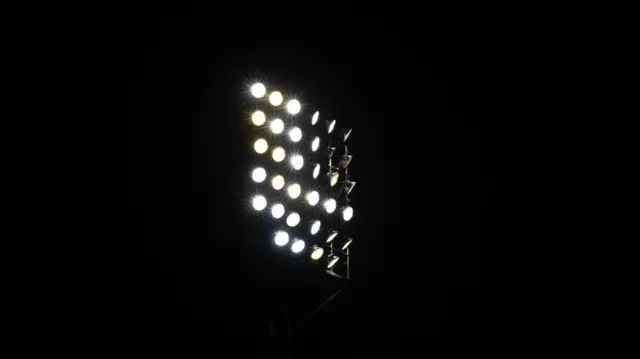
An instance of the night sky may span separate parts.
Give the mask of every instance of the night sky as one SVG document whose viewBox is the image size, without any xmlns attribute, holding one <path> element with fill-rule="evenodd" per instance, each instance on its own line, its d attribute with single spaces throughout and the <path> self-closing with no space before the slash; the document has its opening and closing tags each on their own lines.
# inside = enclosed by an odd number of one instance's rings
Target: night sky
<svg viewBox="0 0 640 359">
<path fill-rule="evenodd" d="M 267 4 L 155 5 L 143 8 L 32 6 L 31 237 L 45 239 L 46 260 L 36 288 L 34 350 L 86 357 L 275 357 L 378 356 L 409 357 L 413 356 L 458 357 L 471 353 L 526 352 L 559 344 L 589 352 L 632 350 L 638 337 L 637 265 L 629 244 L 639 238 L 629 225 L 638 219 L 637 162 L 630 156 L 637 145 L 618 112 L 622 90 L 614 84 L 619 71 L 593 54 L 612 45 L 572 11 L 557 9 L 552 15 L 531 5 L 499 9 L 459 6 L 435 9 L 383 8 L 313 2 L 293 12 L 284 3 L 270 11 Z M 254 79 L 281 84 L 354 131 L 348 143 L 353 153 L 353 221 L 352 281 L 345 284 L 306 261 L 297 261 L 252 237 L 254 223 L 247 220 L 246 177 L 251 160 L 243 96 Z M 341 287 L 345 290 L 299 327 L 289 345 L 284 334 L 289 323 L 298 323 Z M 574 27 L 586 29 L 577 36 Z"/>
</svg>

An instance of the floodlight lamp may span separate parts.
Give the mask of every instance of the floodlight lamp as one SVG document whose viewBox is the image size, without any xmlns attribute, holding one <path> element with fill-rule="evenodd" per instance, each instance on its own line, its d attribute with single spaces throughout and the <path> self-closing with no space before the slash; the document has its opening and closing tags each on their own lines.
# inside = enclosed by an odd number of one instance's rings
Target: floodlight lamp
<svg viewBox="0 0 640 359">
<path fill-rule="evenodd" d="M 301 129 L 297 127 L 293 127 L 289 132 L 289 137 L 292 142 L 299 142 L 302 138 L 302 133 Z"/>
<path fill-rule="evenodd" d="M 321 222 L 319 220 L 315 220 L 311 222 L 310 231 L 311 234 L 313 235 L 317 234 L 320 230 L 321 226 Z"/>
<path fill-rule="evenodd" d="M 279 134 L 283 132 L 285 126 L 283 121 L 281 119 L 275 118 L 277 119 L 272 120 L 270 124 L 270 128 L 271 132 L 275 134 Z"/>
<path fill-rule="evenodd" d="M 352 129 L 344 129 L 343 132 L 343 142 L 346 142 L 347 139 L 350 135 L 352 131 Z"/>
<path fill-rule="evenodd" d="M 269 100 L 270 104 L 274 106 L 278 106 L 282 104 L 283 100 L 283 95 L 278 91 L 273 91 L 269 96 Z"/>
<path fill-rule="evenodd" d="M 320 139 L 319 137 L 315 137 L 311 144 L 311 149 L 313 152 L 317 151 L 320 145 Z"/>
<path fill-rule="evenodd" d="M 353 209 L 351 206 L 347 206 L 342 209 L 342 216 L 344 221 L 350 221 L 353 216 Z"/>
<path fill-rule="evenodd" d="M 342 251 L 344 251 L 350 246 L 353 241 L 353 239 L 348 237 L 346 239 L 345 237 L 345 242 L 342 247 Z"/>
<path fill-rule="evenodd" d="M 314 246 L 311 255 L 311 259 L 316 260 L 320 259 L 324 253 L 324 249 L 323 248 L 318 246 Z"/>
<path fill-rule="evenodd" d="M 316 111 L 313 115 L 311 120 L 311 124 L 314 125 L 316 124 L 319 118 L 319 111 Z"/>
<path fill-rule="evenodd" d="M 280 190 L 284 187 L 285 183 L 285 180 L 283 176 L 281 175 L 277 175 L 273 177 L 271 181 L 272 187 L 276 190 Z"/>
<path fill-rule="evenodd" d="M 329 178 L 329 183 L 331 187 L 335 186 L 337 184 L 339 177 L 339 172 L 330 172 L 327 174 L 328 180 Z"/>
<path fill-rule="evenodd" d="M 290 114 L 294 115 L 300 112 L 301 108 L 301 105 L 299 101 L 295 99 L 289 100 L 286 106 L 287 110 Z"/>
<path fill-rule="evenodd" d="M 328 269 L 330 269 L 338 262 L 339 258 L 338 256 L 334 255 L 330 255 L 328 258 L 327 270 Z"/>
<path fill-rule="evenodd" d="M 290 162 L 292 167 L 296 170 L 300 170 L 303 166 L 304 162 L 304 157 L 303 159 L 302 155 L 297 154 L 292 156 L 291 157 Z"/>
<path fill-rule="evenodd" d="M 320 199 L 319 193 L 316 191 L 311 191 L 306 195 L 306 199 L 309 205 L 313 206 L 317 205 Z"/>
<path fill-rule="evenodd" d="M 286 224 L 290 227 L 294 227 L 298 225 L 300 221 L 300 217 L 298 213 L 294 212 L 293 212 L 289 214 L 286 219 Z"/>
<path fill-rule="evenodd" d="M 356 184 L 356 182 L 354 181 L 346 181 L 344 184 L 343 190 L 345 194 L 345 195 L 349 195 L 351 191 L 352 191 Z"/>
<path fill-rule="evenodd" d="M 264 112 L 259 110 L 253 113 L 251 117 L 253 124 L 257 126 L 260 126 L 264 124 L 266 120 L 266 116 Z"/>
<path fill-rule="evenodd" d="M 336 149 L 336 147 L 328 147 L 327 150 L 327 155 L 330 159 L 332 157 Z"/>
<path fill-rule="evenodd" d="M 305 243 L 304 240 L 297 238 L 293 241 L 291 248 L 292 252 L 295 253 L 299 253 L 303 251 L 305 247 Z"/>
<path fill-rule="evenodd" d="M 271 212 L 272 216 L 277 219 L 281 218 L 284 214 L 285 213 L 285 209 L 283 205 L 279 203 L 272 205 Z"/>
<path fill-rule="evenodd" d="M 295 183 L 288 186 L 287 191 L 288 194 L 291 199 L 295 199 L 298 198 L 301 193 L 301 187 L 299 184 Z"/>
<path fill-rule="evenodd" d="M 323 205 L 327 213 L 331 214 L 332 213 L 336 210 L 337 204 L 337 203 L 334 198 L 330 198 L 326 200 Z"/>
<path fill-rule="evenodd" d="M 331 134 L 335 127 L 336 121 L 335 119 L 331 121 L 326 121 L 327 131 L 328 134 Z"/>
<path fill-rule="evenodd" d="M 329 243 L 334 240 L 337 235 L 338 235 L 338 231 L 334 230 L 331 230 L 327 237 L 326 243 Z"/>
<path fill-rule="evenodd" d="M 275 162 L 281 162 L 285 159 L 286 155 L 284 148 L 277 146 L 279 147 L 274 148 L 272 152 L 272 157 Z"/>
<path fill-rule="evenodd" d="M 256 98 L 262 98 L 266 93 L 266 88 L 263 84 L 258 82 L 258 83 L 253 84 L 250 89 L 251 94 Z"/>
<path fill-rule="evenodd" d="M 266 178 L 267 175 L 265 169 L 261 167 L 258 167 L 253 170 L 251 175 L 254 182 L 259 183 L 263 182 Z"/>
<path fill-rule="evenodd" d="M 316 179 L 319 175 L 321 167 L 321 166 L 318 162 L 315 166 L 312 174 L 314 179 Z"/>
<path fill-rule="evenodd" d="M 266 140 L 262 138 L 258 138 L 254 143 L 254 149 L 256 153 L 261 154 L 265 153 L 266 152 L 268 148 L 268 144 Z"/>
<path fill-rule="evenodd" d="M 253 208 L 258 211 L 261 211 L 266 208 L 267 204 L 267 201 L 265 197 L 261 195 L 257 195 L 253 197 L 252 202 Z"/>
<path fill-rule="evenodd" d="M 348 166 L 351 161 L 353 156 L 349 154 L 350 155 L 345 155 L 341 157 L 339 164 L 340 167 L 345 168 Z"/>
<path fill-rule="evenodd" d="M 275 231 L 274 241 L 277 246 L 285 246 L 289 241 L 289 236 L 287 232 L 283 231 Z"/>
</svg>

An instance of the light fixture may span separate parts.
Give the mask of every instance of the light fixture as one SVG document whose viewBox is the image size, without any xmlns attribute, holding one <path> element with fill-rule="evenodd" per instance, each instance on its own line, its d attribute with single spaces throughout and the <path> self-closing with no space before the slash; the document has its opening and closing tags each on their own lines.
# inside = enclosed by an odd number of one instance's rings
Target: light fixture
<svg viewBox="0 0 640 359">
<path fill-rule="evenodd" d="M 331 134 L 335 127 L 336 122 L 335 118 L 334 120 L 325 122 L 327 127 L 327 133 L 330 134 Z"/>
<path fill-rule="evenodd" d="M 298 225 L 300 221 L 300 217 L 298 213 L 294 212 L 293 212 L 289 214 L 286 219 L 286 224 L 290 227 L 294 227 Z"/>
<path fill-rule="evenodd" d="M 349 194 L 353 189 L 355 187 L 356 183 L 355 181 L 345 181 L 344 184 L 343 189 L 342 189 L 345 194 L 345 195 L 349 195 Z"/>
<path fill-rule="evenodd" d="M 321 223 L 319 220 L 315 220 L 311 222 L 310 231 L 311 234 L 314 235 L 318 233 L 321 227 Z"/>
<path fill-rule="evenodd" d="M 300 112 L 301 108 L 301 105 L 299 101 L 295 99 L 289 100 L 286 106 L 287 110 L 290 114 L 294 114 L 294 115 Z"/>
<path fill-rule="evenodd" d="M 336 210 L 337 204 L 337 202 L 332 198 L 328 198 L 323 204 L 323 205 L 327 213 L 331 214 L 332 213 Z"/>
<path fill-rule="evenodd" d="M 344 154 L 340 159 L 339 166 L 343 168 L 346 168 L 349 164 L 351 161 L 353 156 L 349 154 L 349 155 Z"/>
<path fill-rule="evenodd" d="M 351 206 L 347 206 L 343 208 L 342 209 L 342 216 L 344 221 L 349 221 L 353 216 L 353 209 Z"/>
<path fill-rule="evenodd" d="M 283 121 L 281 119 L 275 118 L 277 119 L 272 120 L 270 124 L 270 128 L 271 132 L 275 134 L 279 134 L 283 132 L 285 126 Z"/>
<path fill-rule="evenodd" d="M 283 231 L 275 231 L 274 241 L 277 246 L 285 246 L 289 241 L 289 236 L 287 232 Z"/>
<path fill-rule="evenodd" d="M 327 174 L 328 180 L 329 178 L 329 183 L 331 187 L 335 186 L 337 184 L 339 177 L 339 173 L 337 172 L 330 172 Z"/>
<path fill-rule="evenodd" d="M 262 138 L 258 138 L 254 143 L 254 149 L 258 154 L 262 154 L 266 152 L 268 148 L 268 144 L 266 140 Z"/>
<path fill-rule="evenodd" d="M 295 238 L 291 246 L 291 249 L 293 253 L 299 253 L 303 251 L 305 247 L 305 243 L 304 240 L 297 238 Z"/>
<path fill-rule="evenodd" d="M 291 157 L 290 162 L 292 167 L 296 170 L 300 170 L 303 166 L 304 162 L 302 155 L 297 154 L 292 156 Z"/>
<path fill-rule="evenodd" d="M 256 98 L 262 98 L 266 93 L 266 87 L 261 83 L 256 83 L 252 85 L 250 89 L 252 95 Z"/>
<path fill-rule="evenodd" d="M 316 124 L 319 118 L 319 111 L 316 111 L 313 115 L 311 120 L 311 124 L 314 125 Z"/>
<path fill-rule="evenodd" d="M 265 197 L 261 195 L 257 195 L 253 197 L 252 202 L 253 208 L 258 211 L 262 211 L 267 205 L 267 201 Z"/>
<path fill-rule="evenodd" d="M 318 162 L 314 167 L 312 175 L 315 180 L 319 175 L 321 168 L 321 166 Z"/>
<path fill-rule="evenodd" d="M 316 260 L 320 259 L 324 253 L 324 249 L 323 248 L 318 246 L 314 246 L 311 255 L 311 259 Z"/>
<path fill-rule="evenodd" d="M 301 193 L 301 187 L 299 184 L 295 183 L 290 185 L 287 188 L 287 192 L 290 198 L 292 199 L 296 199 Z"/>
<path fill-rule="evenodd" d="M 320 139 L 319 137 L 315 137 L 311 144 L 311 149 L 313 152 L 317 151 L 320 145 Z"/>
<path fill-rule="evenodd" d="M 319 193 L 316 191 L 311 191 L 306 195 L 306 199 L 309 205 L 313 206 L 317 205 L 320 199 Z"/>
<path fill-rule="evenodd" d="M 293 127 L 288 133 L 289 137 L 292 142 L 299 142 L 302 138 L 302 132 L 300 128 L 298 127 Z"/>
<path fill-rule="evenodd" d="M 338 235 L 338 231 L 334 230 L 331 230 L 327 237 L 326 243 L 329 243 L 334 240 L 337 235 Z"/>
<path fill-rule="evenodd" d="M 339 258 L 338 256 L 334 255 L 330 255 L 328 258 L 327 270 L 328 269 L 330 269 L 338 262 Z"/>
<path fill-rule="evenodd" d="M 283 176 L 281 175 L 277 175 L 273 177 L 271 181 L 272 187 L 276 190 L 280 190 L 284 187 L 285 183 L 285 180 Z"/>
<path fill-rule="evenodd" d="M 352 129 L 344 129 L 343 132 L 343 142 L 346 142 L 347 139 L 350 135 L 352 131 Z"/>
<path fill-rule="evenodd" d="M 284 160 L 286 156 L 286 152 L 285 152 L 284 148 L 277 146 L 279 147 L 274 148 L 272 152 L 272 157 L 275 162 L 280 162 Z"/>
<path fill-rule="evenodd" d="M 283 95 L 278 91 L 273 91 L 269 96 L 269 100 L 270 104 L 274 106 L 278 106 L 282 104 L 283 100 Z"/>
<path fill-rule="evenodd" d="M 279 203 L 272 205 L 271 212 L 272 216 L 277 219 L 281 218 L 284 214 L 285 213 L 285 209 L 283 205 Z"/>
<path fill-rule="evenodd" d="M 330 159 L 332 157 L 336 149 L 336 147 L 328 147 L 327 150 L 327 155 Z"/>
<path fill-rule="evenodd" d="M 264 181 L 265 180 L 267 175 L 265 169 L 261 167 L 258 167 L 253 170 L 251 175 L 254 182 L 260 183 Z"/>
<path fill-rule="evenodd" d="M 258 110 L 253 113 L 251 117 L 253 124 L 257 126 L 260 126 L 264 124 L 266 120 L 266 117 L 263 111 Z"/>
<path fill-rule="evenodd" d="M 346 239 L 345 237 L 345 242 L 342 247 L 342 251 L 346 250 L 351 244 L 353 241 L 353 239 L 348 237 Z"/>
</svg>

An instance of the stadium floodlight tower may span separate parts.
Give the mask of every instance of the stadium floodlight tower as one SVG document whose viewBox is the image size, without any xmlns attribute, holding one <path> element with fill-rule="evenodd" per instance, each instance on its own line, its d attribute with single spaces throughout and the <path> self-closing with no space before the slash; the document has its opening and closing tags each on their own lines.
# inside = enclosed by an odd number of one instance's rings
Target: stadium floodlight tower
<svg viewBox="0 0 640 359">
<path fill-rule="evenodd" d="M 252 210 L 265 218 L 266 227 L 263 240 L 269 240 L 279 252 L 287 248 L 290 256 L 307 256 L 312 262 L 323 263 L 326 272 L 335 277 L 347 280 L 351 278 L 350 255 L 353 239 L 349 226 L 354 216 L 354 209 L 349 196 L 355 185 L 349 176 L 348 167 L 353 156 L 345 144 L 352 133 L 351 129 L 340 128 L 340 123 L 335 119 L 320 121 L 320 111 L 294 97 L 290 93 L 261 82 L 251 83 L 246 94 L 246 123 L 253 138 L 247 151 L 251 152 L 251 167 L 248 171 L 252 188 L 250 201 Z"/>
</svg>

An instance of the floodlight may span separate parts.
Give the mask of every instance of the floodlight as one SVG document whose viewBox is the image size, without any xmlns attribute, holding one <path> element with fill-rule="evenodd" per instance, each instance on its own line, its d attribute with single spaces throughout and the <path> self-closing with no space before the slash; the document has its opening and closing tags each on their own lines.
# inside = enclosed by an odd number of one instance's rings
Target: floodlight
<svg viewBox="0 0 640 359">
<path fill-rule="evenodd" d="M 314 179 L 318 177 L 320 172 L 321 166 L 318 162 L 315 166 L 312 174 Z"/>
<path fill-rule="evenodd" d="M 332 157 L 334 152 L 335 152 L 336 148 L 337 147 L 328 147 L 327 150 L 327 155 L 330 159 Z"/>
<path fill-rule="evenodd" d="M 320 259 L 324 253 L 324 249 L 323 248 L 318 246 L 314 246 L 311 255 L 311 259 L 316 260 Z"/>
<path fill-rule="evenodd" d="M 351 161 L 353 156 L 351 155 L 345 155 L 340 158 L 339 166 L 343 168 L 346 168 L 349 164 Z"/>
<path fill-rule="evenodd" d="M 334 129 L 336 122 L 335 118 L 334 120 L 330 121 L 326 121 L 327 131 L 328 134 L 331 134 Z"/>
<path fill-rule="evenodd" d="M 334 255 L 330 255 L 328 258 L 327 270 L 331 268 L 338 262 L 339 258 L 338 256 Z"/>
<path fill-rule="evenodd" d="M 346 142 L 347 139 L 350 135 L 352 131 L 352 129 L 344 129 L 343 132 L 343 142 Z"/>
<path fill-rule="evenodd" d="M 287 105 L 286 106 L 287 110 L 290 114 L 294 114 L 294 115 L 300 112 L 301 108 L 301 105 L 299 101 L 295 99 L 288 101 Z"/>
<path fill-rule="evenodd" d="M 326 243 L 329 243 L 334 240 L 334 238 L 338 235 L 338 231 L 334 230 L 331 230 L 327 237 Z"/>
<path fill-rule="evenodd" d="M 303 251 L 305 247 L 305 243 L 304 240 L 297 238 L 295 238 L 291 246 L 291 249 L 293 253 L 299 253 Z"/>
<path fill-rule="evenodd" d="M 326 211 L 326 212 L 331 214 L 332 213 L 336 210 L 337 204 L 335 200 L 336 199 L 330 198 L 326 200 L 325 201 L 323 204 Z"/>
<path fill-rule="evenodd" d="M 306 199 L 309 205 L 313 206 L 317 205 L 320 199 L 319 193 L 316 191 L 311 191 L 306 195 Z"/>
<path fill-rule="evenodd" d="M 261 167 L 257 167 L 252 171 L 252 175 L 251 175 L 254 182 L 260 183 L 264 181 L 265 180 L 267 175 L 265 169 Z"/>
<path fill-rule="evenodd" d="M 329 183 L 331 187 L 335 186 L 337 184 L 339 177 L 339 172 L 330 172 L 327 174 L 328 180 L 329 178 Z"/>
<path fill-rule="evenodd" d="M 288 132 L 290 140 L 294 142 L 299 142 L 302 138 L 302 133 L 301 129 L 297 127 L 294 127 Z"/>
<path fill-rule="evenodd" d="M 295 183 L 290 185 L 287 187 L 287 192 L 290 198 L 295 199 L 301 194 L 301 188 L 299 184 Z"/>
<path fill-rule="evenodd" d="M 271 212 L 272 216 L 277 219 L 281 218 L 284 214 L 285 213 L 285 209 L 283 205 L 279 203 L 272 205 Z"/>
<path fill-rule="evenodd" d="M 289 214 L 286 219 L 286 224 L 290 227 L 294 227 L 298 225 L 300 221 L 300 217 L 298 213 L 294 212 L 293 212 Z"/>
<path fill-rule="evenodd" d="M 311 222 L 310 233 L 313 235 L 317 234 L 319 231 L 321 227 L 321 223 L 319 220 L 315 220 Z"/>
<path fill-rule="evenodd" d="M 274 240 L 275 244 L 279 246 L 283 246 L 289 243 L 289 236 L 287 232 L 283 231 L 276 231 L 275 233 Z"/>
<path fill-rule="evenodd" d="M 347 206 L 343 208 L 342 209 L 342 216 L 344 221 L 349 221 L 353 216 L 353 209 L 351 206 Z"/>
<path fill-rule="evenodd" d="M 356 182 L 354 181 L 348 181 L 344 182 L 343 190 L 345 194 L 346 195 L 347 195 L 352 191 L 356 184 Z"/>
<path fill-rule="evenodd" d="M 272 157 L 275 162 L 280 162 L 284 160 L 286 156 L 285 150 L 281 147 L 277 146 L 279 147 L 274 148 L 272 152 Z"/>
<path fill-rule="evenodd" d="M 346 250 L 351 244 L 353 241 L 353 239 L 348 237 L 349 238 L 345 238 L 345 242 L 342 247 L 342 251 Z"/>
<path fill-rule="evenodd" d="M 253 197 L 252 202 L 253 208 L 258 211 L 262 211 L 267 205 L 267 201 L 265 197 L 261 195 L 257 195 Z"/>
<path fill-rule="evenodd" d="M 291 156 L 290 163 L 291 161 L 291 165 L 295 170 L 299 170 L 303 167 L 304 161 L 304 160 L 302 156 L 298 154 Z"/>
<path fill-rule="evenodd" d="M 259 110 L 253 113 L 251 117 L 253 124 L 257 126 L 260 126 L 264 124 L 266 120 L 266 117 L 263 111 L 259 111 Z"/>
<path fill-rule="evenodd" d="M 314 125 L 316 124 L 319 118 L 319 111 L 316 111 L 313 115 L 311 120 L 311 124 Z"/>
<path fill-rule="evenodd" d="M 259 139 L 257 139 L 254 143 L 254 149 L 258 154 L 262 154 L 266 152 L 268 148 L 268 144 L 266 140 L 261 138 Z"/>
<path fill-rule="evenodd" d="M 252 85 L 250 89 L 252 95 L 257 98 L 262 98 L 266 93 L 266 87 L 261 83 L 256 83 Z"/>
<path fill-rule="evenodd" d="M 285 183 L 285 181 L 284 177 L 280 175 L 277 175 L 273 177 L 271 181 L 272 187 L 276 190 L 280 190 L 284 187 Z"/>
<path fill-rule="evenodd" d="M 283 121 L 281 119 L 277 119 L 277 118 L 273 120 L 272 120 L 270 124 L 270 130 L 275 134 L 279 134 L 283 132 L 285 126 Z"/>
<path fill-rule="evenodd" d="M 283 95 L 278 91 L 273 91 L 269 96 L 269 100 L 270 104 L 274 106 L 278 106 L 282 104 L 283 100 Z"/>
<path fill-rule="evenodd" d="M 311 144 L 311 149 L 313 152 L 317 151 L 320 145 L 320 139 L 319 137 L 315 137 Z"/>
</svg>

